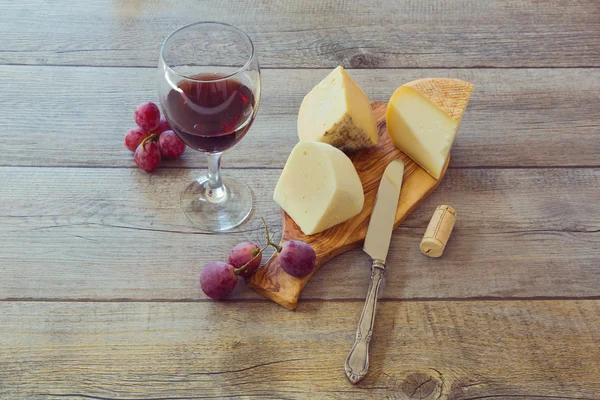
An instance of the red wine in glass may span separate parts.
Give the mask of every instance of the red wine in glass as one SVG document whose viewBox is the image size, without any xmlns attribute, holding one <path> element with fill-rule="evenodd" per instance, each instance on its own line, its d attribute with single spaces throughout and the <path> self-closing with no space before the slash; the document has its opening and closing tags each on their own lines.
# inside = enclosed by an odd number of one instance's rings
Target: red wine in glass
<svg viewBox="0 0 600 400">
<path fill-rule="evenodd" d="M 177 89 L 171 89 L 167 96 L 165 107 L 169 110 L 168 119 L 172 128 L 187 145 L 197 150 L 208 153 L 220 153 L 230 148 L 240 141 L 249 129 L 253 121 L 255 102 L 253 92 L 244 84 L 233 78 L 223 78 L 212 74 L 210 75 L 198 75 L 189 80 L 184 80 L 177 85 Z"/>
<path fill-rule="evenodd" d="M 261 92 L 261 83 L 259 63 L 252 41 L 245 32 L 228 24 L 215 22 L 196 22 L 177 29 L 166 38 L 161 48 L 157 72 L 159 97 L 163 113 L 174 130 L 188 146 L 205 154 L 209 171 L 190 182 L 181 193 L 181 206 L 186 216 L 194 226 L 208 232 L 222 232 L 238 226 L 250 216 L 252 208 L 252 193 L 248 186 L 234 177 L 221 174 L 221 154 L 237 144 L 248 132 L 259 107 Z"/>
</svg>

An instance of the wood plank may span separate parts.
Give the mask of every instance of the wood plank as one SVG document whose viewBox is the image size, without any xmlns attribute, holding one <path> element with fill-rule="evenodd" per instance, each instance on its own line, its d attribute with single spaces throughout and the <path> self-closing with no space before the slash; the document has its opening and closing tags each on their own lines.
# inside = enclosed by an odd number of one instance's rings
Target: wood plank
<svg viewBox="0 0 600 400">
<path fill-rule="evenodd" d="M 351 70 L 351 74 L 366 91 L 371 100 L 387 102 L 395 89 L 403 83 L 425 76 L 442 76 L 466 80 L 475 84 L 475 89 L 453 149 L 451 167 L 578 166 L 600 165 L 600 142 L 597 135 L 600 130 L 600 69 L 558 69 L 504 70 L 479 69 L 475 70 Z M 0 67 L 0 85 L 3 89 L 0 106 L 11 113 L 4 120 L 0 139 L 3 155 L 0 165 L 75 166 L 113 166 L 134 167 L 131 154 L 122 144 L 124 134 L 133 126 L 133 110 L 140 102 L 157 99 L 154 69 L 35 67 L 5 67 Z M 244 140 L 224 156 L 224 167 L 282 168 L 289 152 L 297 141 L 296 128 L 297 112 L 304 95 L 327 74 L 325 70 L 264 70 L 263 75 L 263 95 L 256 122 Z M 162 163 L 163 165 L 191 168 L 204 168 L 206 162 L 201 154 L 188 150 L 182 160 Z"/>
<path fill-rule="evenodd" d="M 17 2 L 3 1 L 0 23 L 6 39 L 0 45 L 0 64 L 39 64 L 123 66 L 156 66 L 160 45 L 169 33 L 180 26 L 200 20 L 216 20 L 231 23 L 247 31 L 254 40 L 261 64 L 266 67 L 304 68 L 345 66 L 356 68 L 509 67 L 600 66 L 600 11 L 596 0 L 487 1 L 471 0 L 388 1 L 352 2 L 328 0 L 317 3 L 310 1 L 272 1 L 250 2 L 237 0 L 225 2 L 214 0 L 199 2 L 171 1 L 81 1 L 77 2 L 24 0 Z"/>
<path fill-rule="evenodd" d="M 45 398 L 101 398 L 105 399 L 178 398 L 192 399 L 237 396 L 279 398 L 379 398 L 435 400 L 497 399 L 507 397 L 522 399 L 597 399 L 600 392 L 600 335 L 596 327 L 600 324 L 600 301 L 399 302 L 380 302 L 371 349 L 370 372 L 358 386 L 349 385 L 343 374 L 343 362 L 351 345 L 362 302 L 313 302 L 294 313 L 265 303 L 68 303 L 0 302 L 0 323 L 4 333 L 0 348 L 0 396 L 4 399 Z"/>
<path fill-rule="evenodd" d="M 265 216 L 273 229 L 280 227 L 280 213 L 271 198 L 279 170 L 233 170 L 231 174 L 249 183 L 255 194 L 256 205 L 253 219 L 236 233 L 221 235 L 204 235 L 189 226 L 179 207 L 179 192 L 197 171 L 169 169 L 150 175 L 134 169 L 44 168 L 0 168 L 0 177 L 3 187 L 0 209 L 0 298 L 111 299 L 205 300 L 198 286 L 198 273 L 206 262 L 225 258 L 230 248 L 241 240 L 263 240 L 258 217 Z M 600 273 L 600 200 L 598 196 L 600 169 L 464 170 L 450 169 L 438 189 L 410 216 L 393 236 L 383 297 L 390 298 L 538 297 L 555 296 L 578 297 L 597 296 Z M 369 279 L 369 260 L 359 249 L 335 258 L 315 274 L 300 300 L 311 299 L 336 299 L 361 298 L 365 295 Z M 451 204 L 458 212 L 457 225 L 443 257 L 431 260 L 420 253 L 418 245 L 434 209 L 438 204 Z M 233 298 L 259 298 L 242 283 Z"/>
</svg>

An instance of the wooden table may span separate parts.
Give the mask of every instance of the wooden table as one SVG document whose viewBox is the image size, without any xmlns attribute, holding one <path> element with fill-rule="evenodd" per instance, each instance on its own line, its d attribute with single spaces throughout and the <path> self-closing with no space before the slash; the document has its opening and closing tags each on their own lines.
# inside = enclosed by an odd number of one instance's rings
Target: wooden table
<svg viewBox="0 0 600 400">
<path fill-rule="evenodd" d="M 304 1 L 66 1 L 1 0 L 0 5 L 0 149 L 0 399 L 189 399 L 243 396 L 277 398 L 504 399 L 600 399 L 600 4 L 598 0 Z M 395 233 L 372 345 L 370 374 L 356 387 L 346 382 L 342 365 L 351 345 L 369 281 L 368 258 L 358 249 L 328 262 L 308 284 L 295 313 L 276 305 L 240 285 L 229 302 L 210 302 L 199 289 L 198 274 L 208 260 L 222 259 L 230 247 L 244 239 L 260 239 L 259 215 L 276 228 L 281 218 L 271 196 L 285 159 L 296 141 L 296 117 L 301 100 L 310 88 L 338 64 L 344 65 L 373 101 L 387 101 L 396 87 L 414 78 L 436 76 L 461 78 L 477 85 L 453 150 L 450 168 L 440 187 Z M 225 172 L 249 182 L 256 199 L 252 220 L 227 236 L 203 234 L 191 227 L 179 208 L 179 194 L 185 183 L 205 170 L 204 157 L 189 150 L 182 160 L 167 162 L 153 175 L 137 169 L 122 141 L 137 103 L 157 99 L 155 76 L 159 45 L 171 30 L 197 20 L 219 20 L 240 26 L 254 39 L 263 71 L 263 97 L 256 123 L 246 138 L 224 157 Z M 458 209 L 459 221 L 443 258 L 434 260 L 419 254 L 418 245 L 435 206 L 448 203 Z"/>
</svg>

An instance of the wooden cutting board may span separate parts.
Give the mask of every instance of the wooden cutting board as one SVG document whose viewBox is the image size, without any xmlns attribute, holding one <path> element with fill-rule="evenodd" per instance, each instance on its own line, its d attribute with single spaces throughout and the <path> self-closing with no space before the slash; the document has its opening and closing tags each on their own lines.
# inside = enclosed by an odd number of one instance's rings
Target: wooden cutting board
<svg viewBox="0 0 600 400">
<path fill-rule="evenodd" d="M 399 203 L 394 226 L 397 227 L 416 207 L 423 200 L 438 186 L 446 171 L 447 164 L 439 180 L 435 179 L 397 148 L 390 140 L 387 133 L 385 116 L 387 103 L 372 103 L 379 131 L 379 144 L 375 147 L 357 152 L 350 156 L 362 182 L 365 195 L 365 203 L 361 213 L 347 221 L 322 232 L 308 236 L 302 233 L 300 229 L 288 215 L 282 211 L 282 242 L 290 240 L 300 240 L 310 244 L 316 252 L 317 259 L 315 269 L 306 277 L 296 278 L 283 271 L 279 264 L 276 252 L 263 267 L 258 270 L 248 282 L 249 286 L 267 298 L 291 310 L 295 309 L 300 293 L 311 277 L 320 267 L 332 258 L 342 253 L 362 245 L 367 231 L 369 220 L 375 200 L 380 180 L 388 163 L 396 158 L 404 161 L 405 169 Z"/>
</svg>

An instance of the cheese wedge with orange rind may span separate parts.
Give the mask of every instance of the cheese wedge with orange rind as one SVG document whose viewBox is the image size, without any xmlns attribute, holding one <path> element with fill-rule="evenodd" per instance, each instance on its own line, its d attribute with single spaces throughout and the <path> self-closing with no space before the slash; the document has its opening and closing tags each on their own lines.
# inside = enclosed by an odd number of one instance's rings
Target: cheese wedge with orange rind
<svg viewBox="0 0 600 400">
<path fill-rule="evenodd" d="M 392 96 L 388 104 L 386 115 L 387 128 L 390 139 L 396 146 L 417 163 L 436 179 L 440 177 L 448 158 L 449 154 L 474 87 L 471 83 L 456 79 L 436 78 L 428 78 L 410 82 L 398 88 Z"/>
</svg>

